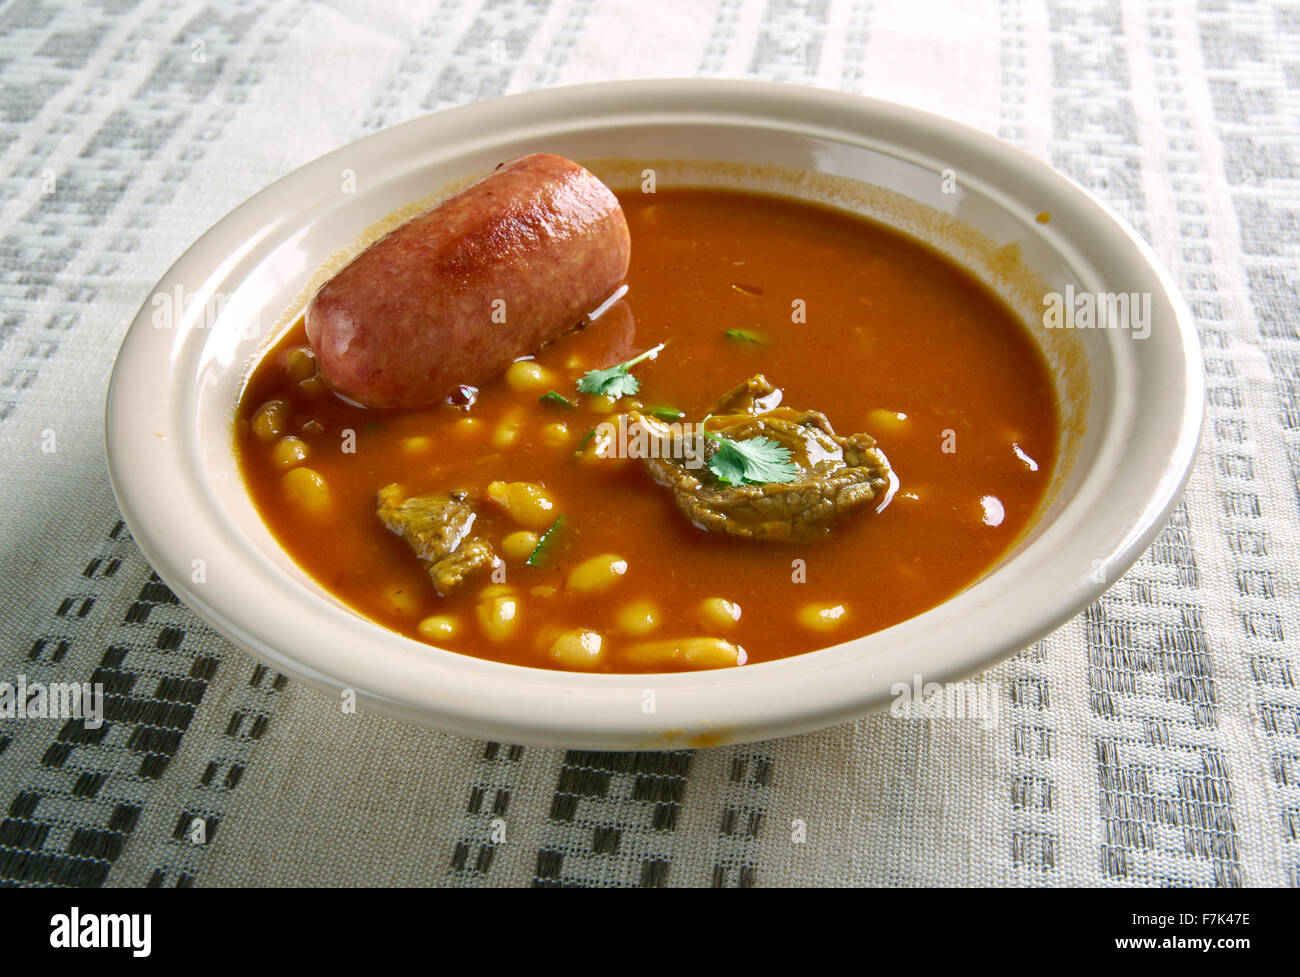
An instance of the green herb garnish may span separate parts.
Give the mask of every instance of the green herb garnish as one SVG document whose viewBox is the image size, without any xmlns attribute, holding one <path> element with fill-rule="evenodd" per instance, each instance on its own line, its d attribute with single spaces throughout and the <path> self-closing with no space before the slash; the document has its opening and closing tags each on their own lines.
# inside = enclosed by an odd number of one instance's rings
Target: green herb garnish
<svg viewBox="0 0 1300 977">
<path fill-rule="evenodd" d="M 707 466 L 721 481 L 734 485 L 749 483 L 786 483 L 794 480 L 798 474 L 798 467 L 791 459 L 790 449 L 762 436 L 736 441 L 706 431 L 706 437 L 718 444 L 718 450 L 707 460 Z"/>
<path fill-rule="evenodd" d="M 656 355 L 666 344 L 662 343 L 627 361 L 608 368 L 589 371 L 577 382 L 578 392 L 600 396 L 607 396 L 617 399 L 622 396 L 634 394 L 639 390 L 639 381 L 630 375 L 630 369 L 639 363 Z"/>
<path fill-rule="evenodd" d="M 527 566 L 536 567 L 540 566 L 548 548 L 552 545 L 554 538 L 563 528 L 566 518 L 561 514 L 543 534 L 530 555 L 525 562 Z"/>
<path fill-rule="evenodd" d="M 756 345 L 761 344 L 765 341 L 763 337 L 756 333 L 741 329 L 726 329 L 724 333 L 725 338 L 739 344 L 749 344 Z"/>
<path fill-rule="evenodd" d="M 664 421 L 673 422 L 678 420 L 685 416 L 684 412 L 675 408 L 666 406 L 652 406 L 645 409 L 645 413 Z"/>
<path fill-rule="evenodd" d="M 554 390 L 550 390 L 538 398 L 540 402 L 556 404 L 562 406 L 570 408 L 576 408 L 577 404 L 560 394 Z"/>
<path fill-rule="evenodd" d="M 574 452 L 575 456 L 581 456 L 587 445 L 596 435 L 596 429 L 592 428 L 584 435 Z"/>
</svg>

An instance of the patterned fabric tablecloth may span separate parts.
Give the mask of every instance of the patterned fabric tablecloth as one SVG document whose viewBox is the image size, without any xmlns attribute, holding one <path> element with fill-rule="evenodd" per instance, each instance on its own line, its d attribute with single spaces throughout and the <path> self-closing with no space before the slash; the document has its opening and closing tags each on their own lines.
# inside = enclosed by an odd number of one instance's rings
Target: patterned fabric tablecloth
<svg viewBox="0 0 1300 977">
<path fill-rule="evenodd" d="M 631 885 L 919 884 L 1300 885 L 1300 599 L 1300 6 L 1249 1 L 1031 0 L 891 4 L 825 0 L 347 2 L 343 0 L 14 0 L 0 7 L 0 498 L 0 683 L 102 682 L 108 695 L 103 726 L 43 718 L 0 718 L 0 883 L 141 886 L 261 884 Z M 121 523 L 105 474 L 101 414 L 109 373 L 126 326 L 167 266 L 223 213 L 289 170 L 366 133 L 440 108 L 516 91 L 581 81 L 662 75 L 750 77 L 825 86 L 894 99 L 952 116 L 1022 146 L 1083 184 L 1132 221 L 1173 271 L 1194 312 L 1207 358 L 1208 432 L 1186 499 L 1143 560 L 1084 615 L 985 675 L 997 721 L 874 717 L 814 734 L 739 747 L 635 754 L 565 752 L 470 741 L 367 715 L 342 715 L 336 701 L 262 667 L 202 625 L 154 576 Z"/>
</svg>

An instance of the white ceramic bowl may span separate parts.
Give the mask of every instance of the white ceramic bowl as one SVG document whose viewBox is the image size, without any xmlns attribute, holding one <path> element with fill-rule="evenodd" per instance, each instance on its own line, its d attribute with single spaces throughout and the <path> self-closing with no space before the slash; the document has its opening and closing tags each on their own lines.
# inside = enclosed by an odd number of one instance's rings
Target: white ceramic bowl
<svg viewBox="0 0 1300 977">
<path fill-rule="evenodd" d="M 106 432 L 110 475 L 125 521 L 160 576 L 198 614 L 250 654 L 283 672 L 327 690 L 354 689 L 359 706 L 466 735 L 557 747 L 622 749 L 709 745 L 786 735 L 851 719 L 889 704 L 895 683 L 955 681 L 978 672 L 1040 638 L 1086 607 L 1144 551 L 1175 505 L 1193 461 L 1203 417 L 1203 369 L 1191 318 L 1169 276 L 1138 236 L 1073 183 L 1017 149 L 951 121 L 898 105 L 812 88 L 730 81 L 666 80 L 587 85 L 530 93 L 444 111 L 377 133 L 304 166 L 252 198 L 208 231 L 168 271 L 130 328 L 117 360 L 108 396 Z M 230 428 L 241 384 L 285 317 L 300 309 L 323 263 L 387 214 L 507 159 L 536 150 L 587 160 L 622 158 L 596 171 L 637 173 L 646 160 L 729 161 L 729 167 L 699 166 L 699 181 L 736 183 L 824 199 L 885 219 L 957 256 L 1004 295 L 1028 321 L 1041 313 L 1042 289 L 1149 293 L 1151 334 L 1139 341 L 1131 330 L 1033 331 L 1055 367 L 1068 421 L 1050 497 L 1034 527 L 992 573 L 946 603 L 883 632 L 789 659 L 734 669 L 670 675 L 589 675 L 511 666 L 435 649 L 395 634 L 347 609 L 308 578 L 276 544 L 252 506 L 238 474 Z M 693 172 L 690 162 L 665 166 L 669 179 Z M 356 192 L 341 192 L 347 170 L 355 174 Z M 654 712 L 645 711 L 646 690 L 654 690 Z"/>
</svg>

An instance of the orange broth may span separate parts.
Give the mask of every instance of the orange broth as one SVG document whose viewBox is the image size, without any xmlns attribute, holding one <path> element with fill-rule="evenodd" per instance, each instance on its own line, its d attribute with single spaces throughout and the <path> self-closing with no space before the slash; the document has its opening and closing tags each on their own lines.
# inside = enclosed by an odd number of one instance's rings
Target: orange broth
<svg viewBox="0 0 1300 977">
<path fill-rule="evenodd" d="M 932 608 L 974 582 L 1000 558 L 1033 519 L 1053 470 L 1059 431 L 1054 387 L 1044 358 L 1016 316 L 973 276 L 936 252 L 889 228 L 826 208 L 774 197 L 719 190 L 678 189 L 620 195 L 634 243 L 626 297 L 598 319 L 538 351 L 535 358 L 576 409 L 544 402 L 499 378 L 484 386 L 469 410 L 446 404 L 406 411 L 367 410 L 339 401 L 317 379 L 302 386 L 286 372 L 291 352 L 307 343 L 299 321 L 256 366 L 237 407 L 236 439 L 244 480 L 272 535 L 307 573 L 357 612 L 420 641 L 419 623 L 434 614 L 454 620 L 457 632 L 435 644 L 465 654 L 521 665 L 554 667 L 538 643 L 543 629 L 588 627 L 602 633 L 610 651 L 597 671 L 642 671 L 620 659 L 619 650 L 636 640 L 620 631 L 618 614 L 632 601 L 649 601 L 657 611 L 656 639 L 720 633 L 745 649 L 748 664 L 800 654 L 883 629 Z M 595 458 L 584 434 L 615 415 L 574 386 L 584 372 L 627 359 L 662 342 L 668 347 L 633 370 L 642 387 L 632 400 L 678 408 L 698 422 L 721 394 L 758 372 L 783 389 L 785 405 L 822 411 L 840 434 L 863 431 L 878 439 L 900 482 L 888 505 L 834 525 L 829 537 L 810 544 L 774 544 L 715 536 L 692 526 L 635 460 Z M 376 518 L 376 491 L 395 481 L 410 495 L 463 488 L 480 501 L 473 533 L 496 543 L 519 526 L 482 497 L 491 480 L 543 483 L 566 520 L 540 568 L 508 562 L 503 577 L 519 596 L 518 628 L 506 640 L 489 640 L 475 615 L 487 575 L 440 597 L 409 547 Z M 273 461 L 275 442 L 257 437 L 249 422 L 259 406 L 276 397 L 290 404 L 284 433 L 300 437 L 329 495 L 323 512 L 305 512 L 284 489 L 286 469 Z M 616 553 L 629 569 L 601 595 L 574 593 L 566 585 L 568 571 L 588 556 Z M 732 601 L 742 613 L 728 630 L 702 623 L 700 602 L 712 596 Z M 798 611 L 811 605 L 843 606 L 843 613 L 829 629 L 810 628 Z M 513 444 L 496 446 L 496 432 L 510 411 L 520 420 Z M 762 342 L 736 342 L 725 331 L 746 330 Z M 355 452 L 344 452 L 348 430 L 355 434 Z"/>
</svg>

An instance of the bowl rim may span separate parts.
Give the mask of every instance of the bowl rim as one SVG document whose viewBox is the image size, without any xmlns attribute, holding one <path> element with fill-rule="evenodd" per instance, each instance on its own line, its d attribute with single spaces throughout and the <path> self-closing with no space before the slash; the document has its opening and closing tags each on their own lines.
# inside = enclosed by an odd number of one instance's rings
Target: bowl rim
<svg viewBox="0 0 1300 977">
<path fill-rule="evenodd" d="M 401 166 L 402 150 L 441 134 L 468 140 L 501 124 L 543 132 L 561 121 L 633 114 L 666 122 L 688 118 L 757 124 L 765 119 L 819 138 L 835 133 L 873 149 L 874 133 L 906 132 L 918 157 L 963 157 L 1008 170 L 1007 183 L 1043 188 L 1055 214 L 1070 215 L 1082 228 L 1141 260 L 1140 277 L 1167 303 L 1181 360 L 1168 364 L 1162 380 L 1182 392 L 1176 401 L 1151 399 L 1178 431 L 1167 445 L 1149 445 L 1145 460 L 1157 471 L 1123 513 L 1085 512 L 1076 498 L 1057 515 L 1058 536 L 1104 531 L 1106 577 L 1054 565 L 1045 536 L 971 587 L 929 611 L 878 632 L 814 652 L 737 669 L 673 674 L 592 675 L 503 664 L 423 645 L 318 597 L 256 558 L 247 542 L 220 537 L 218 499 L 200 478 L 187 409 L 193 383 L 168 384 L 163 392 L 143 382 L 194 364 L 193 321 L 165 335 L 152 327 L 148 297 L 123 338 L 106 397 L 105 444 L 110 480 L 127 528 L 161 579 L 207 623 L 259 660 L 321 689 L 355 691 L 358 706 L 461 734 L 540 746 L 639 749 L 752 741 L 810 730 L 861 716 L 890 700 L 904 661 L 908 670 L 940 684 L 965 679 L 1043 637 L 1085 609 L 1143 554 L 1176 507 L 1191 472 L 1204 421 L 1204 381 L 1199 343 L 1191 314 L 1168 271 L 1136 232 L 1091 194 L 1028 153 L 969 126 L 914 108 L 859 95 L 789 84 L 719 79 L 656 79 L 581 84 L 511 95 L 436 112 L 363 137 L 297 168 L 239 205 L 194 242 L 148 293 L 152 297 L 181 281 L 212 280 L 260 249 L 277 247 L 304 211 L 290 205 L 327 179 L 336 187 L 340 165 L 370 158 Z M 197 586 L 190 583 L 190 543 L 198 538 L 240 572 Z M 1127 480 L 1087 483 L 1080 494 L 1095 502 Z M 251 609 L 262 598 L 297 612 L 270 620 Z M 1106 434 L 1114 441 L 1142 436 L 1140 425 L 1116 432 L 1114 415 Z M 646 690 L 655 692 L 655 711 L 643 711 Z"/>
</svg>

